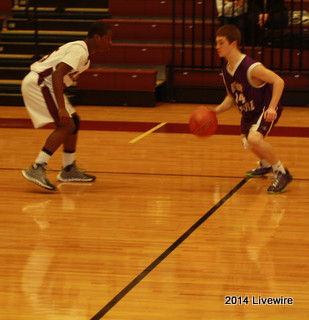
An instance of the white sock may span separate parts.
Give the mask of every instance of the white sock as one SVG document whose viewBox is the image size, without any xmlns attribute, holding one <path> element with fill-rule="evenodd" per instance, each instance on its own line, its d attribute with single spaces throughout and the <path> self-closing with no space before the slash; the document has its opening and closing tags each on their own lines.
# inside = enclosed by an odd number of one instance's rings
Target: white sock
<svg viewBox="0 0 309 320">
<path fill-rule="evenodd" d="M 261 167 L 266 168 L 272 167 L 271 166 L 265 159 L 261 159 L 263 160 L 260 160 L 260 163 Z"/>
<path fill-rule="evenodd" d="M 63 167 L 64 168 L 69 165 L 73 164 L 73 163 L 75 160 L 75 153 L 73 153 L 63 152 L 63 159 L 62 163 Z"/>
<path fill-rule="evenodd" d="M 273 171 L 276 172 L 280 172 L 284 174 L 286 174 L 286 171 L 281 162 L 282 161 L 278 161 L 276 164 L 272 165 Z"/>
<path fill-rule="evenodd" d="M 47 164 L 51 156 L 52 155 L 50 155 L 43 151 L 40 151 L 40 152 L 37 157 L 35 161 L 35 163 L 42 164 L 44 163 Z"/>
</svg>

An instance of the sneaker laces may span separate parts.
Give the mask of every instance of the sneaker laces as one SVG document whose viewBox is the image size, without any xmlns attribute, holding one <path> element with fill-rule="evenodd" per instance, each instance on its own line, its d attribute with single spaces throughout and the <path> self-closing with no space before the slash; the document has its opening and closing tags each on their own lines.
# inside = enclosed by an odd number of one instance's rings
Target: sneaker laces
<svg viewBox="0 0 309 320">
<path fill-rule="evenodd" d="M 75 160 L 72 164 L 68 165 L 67 166 L 62 168 L 62 170 L 68 172 L 73 168 L 74 168 L 78 171 L 82 172 L 83 173 L 86 171 L 80 167 L 76 165 L 76 161 Z"/>
<path fill-rule="evenodd" d="M 272 185 L 273 187 L 277 187 L 280 181 L 280 172 L 276 172 L 274 177 L 273 180 Z"/>
<path fill-rule="evenodd" d="M 87 176 L 86 170 L 76 165 L 76 164 L 75 160 L 71 165 L 69 165 L 62 169 L 63 171 L 67 172 L 71 172 L 73 169 L 73 173 L 74 172 L 80 175 Z"/>
<path fill-rule="evenodd" d="M 80 168 L 75 166 L 75 172 L 84 176 L 87 176 L 88 175 L 85 170 L 81 170 Z"/>
<path fill-rule="evenodd" d="M 51 170 L 47 165 L 46 163 L 33 163 L 33 165 L 32 165 L 34 169 L 38 169 L 36 168 L 41 167 L 44 171 L 49 170 Z"/>
</svg>

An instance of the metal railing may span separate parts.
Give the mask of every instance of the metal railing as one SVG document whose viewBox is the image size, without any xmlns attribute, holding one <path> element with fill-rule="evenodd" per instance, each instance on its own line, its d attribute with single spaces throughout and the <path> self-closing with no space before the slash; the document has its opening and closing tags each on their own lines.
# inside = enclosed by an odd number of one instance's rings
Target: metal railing
<svg viewBox="0 0 309 320">
<path fill-rule="evenodd" d="M 220 0 L 173 0 L 172 29 L 172 55 L 171 63 L 169 67 L 171 72 L 176 69 L 217 69 L 221 67 L 221 61 L 217 56 L 215 46 L 215 33 L 217 28 L 224 23 L 226 23 L 225 19 L 220 18 L 218 12 L 218 2 L 222 1 L 221 5 L 223 6 L 222 15 L 224 15 L 224 4 L 228 1 Z M 285 14 L 288 19 L 286 26 L 278 29 L 267 27 L 267 23 L 260 31 L 260 42 L 247 44 L 248 36 L 243 40 L 242 47 L 243 51 L 248 54 L 253 58 L 260 61 L 272 69 L 285 72 L 294 72 L 298 73 L 309 72 L 309 57 L 308 53 L 309 47 L 309 0 L 289 0 L 284 2 L 287 10 Z M 250 12 L 251 8 L 248 9 L 243 1 L 242 13 L 244 19 L 251 19 Z M 232 15 L 228 18 L 237 18 L 235 8 L 232 8 Z M 246 30 L 249 20 L 244 20 L 243 30 Z M 234 1 L 230 0 L 229 2 L 233 5 Z"/>
</svg>

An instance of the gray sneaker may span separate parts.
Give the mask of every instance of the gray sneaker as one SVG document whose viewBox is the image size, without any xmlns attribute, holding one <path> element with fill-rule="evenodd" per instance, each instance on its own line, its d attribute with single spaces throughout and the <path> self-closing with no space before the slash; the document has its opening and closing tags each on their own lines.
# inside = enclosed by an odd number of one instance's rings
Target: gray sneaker
<svg viewBox="0 0 309 320">
<path fill-rule="evenodd" d="M 87 174 L 79 169 L 76 165 L 75 161 L 74 160 L 73 164 L 67 166 L 61 170 L 57 177 L 58 180 L 64 182 L 91 182 L 95 180 L 96 178 L 95 176 L 88 174 Z"/>
<path fill-rule="evenodd" d="M 56 190 L 56 187 L 50 183 L 45 174 L 46 168 L 46 164 L 38 164 L 34 163 L 26 170 L 22 170 L 22 175 L 28 180 L 46 189 L 51 190 Z"/>
</svg>

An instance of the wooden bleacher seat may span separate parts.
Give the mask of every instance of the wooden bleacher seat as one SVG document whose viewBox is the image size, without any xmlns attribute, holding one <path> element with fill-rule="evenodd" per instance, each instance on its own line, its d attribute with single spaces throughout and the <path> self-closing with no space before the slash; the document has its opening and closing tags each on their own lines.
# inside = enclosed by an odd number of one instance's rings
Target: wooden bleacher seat
<svg viewBox="0 0 309 320">
<path fill-rule="evenodd" d="M 81 74 L 77 82 L 77 88 L 80 90 L 100 90 L 123 91 L 144 91 L 153 92 L 155 91 L 157 70 L 153 69 L 127 69 L 103 68 L 101 69 L 93 68 L 87 70 Z"/>
</svg>

